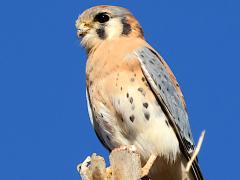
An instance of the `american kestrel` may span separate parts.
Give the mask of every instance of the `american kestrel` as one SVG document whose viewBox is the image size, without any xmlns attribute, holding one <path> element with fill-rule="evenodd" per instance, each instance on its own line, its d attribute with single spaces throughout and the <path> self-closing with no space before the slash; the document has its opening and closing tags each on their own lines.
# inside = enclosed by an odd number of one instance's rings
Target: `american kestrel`
<svg viewBox="0 0 240 180">
<path fill-rule="evenodd" d="M 153 154 L 160 157 L 156 173 L 160 174 L 161 179 L 168 180 L 177 180 L 182 179 L 182 175 L 183 169 L 190 158 L 195 148 L 189 123 L 184 99 L 178 83 L 174 75 L 167 64 L 161 56 L 145 41 L 143 31 L 139 23 L 127 9 L 115 6 L 97 6 L 86 10 L 79 16 L 76 22 L 77 34 L 87 51 L 86 77 L 87 81 L 86 93 L 88 104 L 88 109 L 91 122 L 99 139 L 109 151 L 122 146 L 129 146 L 133 145 L 140 154 L 142 162 L 145 163 Z M 202 180 L 203 178 L 197 160 L 194 160 L 191 171 L 188 175 L 189 179 Z"/>
</svg>

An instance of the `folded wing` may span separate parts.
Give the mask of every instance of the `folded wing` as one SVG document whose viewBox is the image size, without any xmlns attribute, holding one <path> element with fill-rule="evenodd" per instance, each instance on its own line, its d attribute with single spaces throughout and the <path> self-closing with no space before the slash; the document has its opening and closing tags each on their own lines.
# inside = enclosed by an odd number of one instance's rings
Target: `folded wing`
<svg viewBox="0 0 240 180">
<path fill-rule="evenodd" d="M 168 117 L 171 124 L 178 138 L 181 150 L 187 159 L 190 159 L 195 147 L 194 146 L 194 142 L 193 140 L 190 126 L 183 96 L 179 86 L 172 72 L 166 63 L 161 56 L 152 49 L 148 47 L 143 47 L 135 51 L 137 57 L 140 62 L 142 70 L 149 84 L 156 96 L 158 100 L 159 104 L 165 112 Z M 193 164 L 192 169 L 196 179 L 199 180 L 203 179 L 197 160 Z"/>
</svg>

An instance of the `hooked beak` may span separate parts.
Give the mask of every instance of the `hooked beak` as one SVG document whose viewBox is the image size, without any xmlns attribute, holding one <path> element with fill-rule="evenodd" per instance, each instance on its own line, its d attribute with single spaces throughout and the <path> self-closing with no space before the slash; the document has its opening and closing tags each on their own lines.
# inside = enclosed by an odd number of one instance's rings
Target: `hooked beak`
<svg viewBox="0 0 240 180">
<path fill-rule="evenodd" d="M 77 37 L 80 38 L 84 37 L 88 32 L 90 29 L 85 23 L 82 23 L 76 22 L 77 33 Z"/>
</svg>

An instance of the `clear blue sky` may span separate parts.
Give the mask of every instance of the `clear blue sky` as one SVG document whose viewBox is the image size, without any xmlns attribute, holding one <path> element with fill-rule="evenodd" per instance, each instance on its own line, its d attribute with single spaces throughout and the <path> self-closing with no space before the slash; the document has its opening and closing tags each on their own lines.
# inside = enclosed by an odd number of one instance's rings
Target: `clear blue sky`
<svg viewBox="0 0 240 180">
<path fill-rule="evenodd" d="M 205 140 L 199 158 L 206 179 L 239 179 L 239 174 L 240 148 L 239 133 L 240 119 L 239 115 L 240 109 L 240 75 L 239 71 L 240 63 L 239 55 L 240 51 L 240 3 L 236 0 L 211 0 L 191 1 L 168 0 L 152 1 L 147 0 L 137 1 L 122 0 L 116 1 L 103 0 L 81 1 L 73 0 L 69 1 L 57 0 L 1 0 L 0 5 L 0 160 L 0 180 L 79 180 L 80 178 L 76 170 L 76 165 L 85 159 L 87 155 L 96 152 L 107 157 L 107 152 L 98 141 L 88 119 L 85 96 L 85 67 L 86 59 L 85 52 L 80 46 L 76 36 L 75 21 L 79 13 L 92 6 L 102 4 L 120 5 L 130 9 L 138 19 L 144 28 L 146 40 L 159 51 L 171 67 L 178 79 L 183 90 L 187 104 L 192 130 L 196 141 L 203 128 L 207 131 Z"/>
</svg>

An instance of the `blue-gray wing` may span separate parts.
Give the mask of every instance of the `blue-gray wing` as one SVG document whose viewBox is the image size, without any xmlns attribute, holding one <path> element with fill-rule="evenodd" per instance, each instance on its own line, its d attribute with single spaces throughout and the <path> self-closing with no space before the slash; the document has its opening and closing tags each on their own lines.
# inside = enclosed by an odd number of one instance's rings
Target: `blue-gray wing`
<svg viewBox="0 0 240 180">
<path fill-rule="evenodd" d="M 155 94 L 162 109 L 166 114 L 169 119 L 169 121 L 175 132 L 178 138 L 181 150 L 185 157 L 189 160 L 194 150 L 194 143 L 189 122 L 184 100 L 179 86 L 175 77 L 170 69 L 166 63 L 161 56 L 152 49 L 148 47 L 143 47 L 136 50 L 136 54 L 141 65 L 142 70 L 151 88 Z M 199 166 L 197 160 L 195 160 L 192 165 L 192 169 L 194 176 L 196 180 L 204 180 Z"/>
<path fill-rule="evenodd" d="M 168 118 L 170 123 L 174 130 L 179 141 L 180 148 L 186 159 L 190 159 L 195 147 L 194 146 L 192 135 L 184 100 L 179 86 L 175 77 L 170 69 L 166 63 L 161 56 L 152 49 L 148 47 L 143 47 L 136 50 L 136 54 L 140 62 L 143 73 L 156 96 L 159 104 L 165 112 Z M 204 180 L 203 176 L 197 160 L 194 160 L 192 166 L 192 170 L 195 180 Z"/>
<path fill-rule="evenodd" d="M 141 47 L 143 48 L 137 49 L 136 54 L 141 64 L 141 67 L 146 78 L 152 89 L 157 97 L 158 97 L 159 103 L 169 118 L 171 124 L 174 128 L 177 135 L 180 140 L 180 144 L 182 143 L 189 156 L 193 152 L 194 148 L 194 142 L 192 136 L 191 130 L 188 119 L 188 114 L 187 114 L 184 102 L 181 91 L 175 78 L 172 77 L 173 75 L 170 69 L 165 62 L 154 50 L 147 47 Z"/>
</svg>

